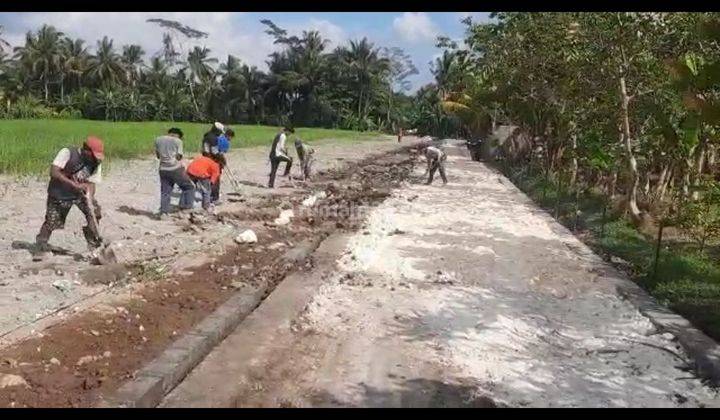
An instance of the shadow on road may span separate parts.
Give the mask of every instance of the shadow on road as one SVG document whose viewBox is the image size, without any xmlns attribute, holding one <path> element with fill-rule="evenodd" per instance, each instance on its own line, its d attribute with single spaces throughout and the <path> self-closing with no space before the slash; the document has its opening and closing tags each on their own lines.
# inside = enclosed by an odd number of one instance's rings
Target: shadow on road
<svg viewBox="0 0 720 420">
<path fill-rule="evenodd" d="M 489 397 L 479 394 L 477 386 L 455 383 L 446 383 L 441 381 L 422 378 L 415 378 L 400 381 L 393 390 L 382 390 L 363 383 L 354 388 L 362 395 L 361 401 L 352 402 L 342 401 L 330 393 L 324 392 L 315 393 L 310 398 L 311 406 L 316 407 L 386 407 L 409 408 L 498 408 L 499 406 Z"/>
</svg>

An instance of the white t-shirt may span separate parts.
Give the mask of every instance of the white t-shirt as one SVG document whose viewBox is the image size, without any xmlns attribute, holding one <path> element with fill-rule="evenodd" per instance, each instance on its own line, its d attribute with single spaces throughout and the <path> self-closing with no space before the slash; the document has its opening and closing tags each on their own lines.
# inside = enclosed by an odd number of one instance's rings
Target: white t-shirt
<svg viewBox="0 0 720 420">
<path fill-rule="evenodd" d="M 285 154 L 284 150 L 285 148 L 286 135 L 285 133 L 281 133 L 279 139 L 279 140 L 276 146 L 275 154 L 284 156 Z"/>
<path fill-rule="evenodd" d="M 85 171 L 81 171 L 74 175 L 73 178 L 74 181 L 79 182 L 85 181 L 90 183 L 99 184 L 102 179 L 102 168 L 100 163 L 93 174 L 89 174 Z M 62 169 L 64 169 L 71 156 L 71 151 L 67 148 L 62 148 L 58 153 L 52 163 L 52 165 L 56 166 Z"/>
</svg>

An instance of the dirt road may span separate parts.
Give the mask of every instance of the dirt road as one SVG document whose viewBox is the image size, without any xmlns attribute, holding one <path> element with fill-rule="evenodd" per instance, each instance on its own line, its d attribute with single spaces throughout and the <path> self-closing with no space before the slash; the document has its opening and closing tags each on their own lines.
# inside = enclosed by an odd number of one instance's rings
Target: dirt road
<svg viewBox="0 0 720 420">
<path fill-rule="evenodd" d="M 394 406 L 673 407 L 719 406 L 719 396 L 686 370 L 688 358 L 671 335 L 658 333 L 650 322 L 615 292 L 618 282 L 626 281 L 495 171 L 470 160 L 462 148 L 453 149 L 448 162 L 449 185 L 425 186 L 413 181 L 371 211 L 363 229 L 355 234 L 330 237 L 317 252 L 313 270 L 290 276 L 166 398 L 163 407 L 226 406 Z"/>
<path fill-rule="evenodd" d="M 219 206 L 217 216 L 181 214 L 161 223 L 152 217 L 158 201 L 157 169 L 154 160 L 115 163 L 98 195 L 105 214 L 104 235 L 113 241 L 122 264 L 93 267 L 86 261 L 76 261 L 74 255 L 84 251 L 84 242 L 79 233 L 81 214 L 71 211 L 66 230 L 54 235 L 50 242 L 67 250 L 39 263 L 33 262 L 27 248 L 43 218 L 45 181 L 30 181 L 24 185 L 7 181 L 6 199 L 0 209 L 7 218 L 0 227 L 1 302 L 0 327 L 0 406 L 21 407 L 90 407 L 130 378 L 142 367 L 230 297 L 239 294 L 255 295 L 258 290 L 271 290 L 288 272 L 304 268 L 286 264 L 280 257 L 287 250 L 307 240 L 326 236 L 328 232 L 355 229 L 332 213 L 314 214 L 298 213 L 291 223 L 277 225 L 274 221 L 285 208 L 303 209 L 302 201 L 318 191 L 326 192 L 328 202 L 340 209 L 360 203 L 376 202 L 384 198 L 396 179 L 403 179 L 412 160 L 396 162 L 392 153 L 382 167 L 373 164 L 389 150 L 397 148 L 397 143 L 385 139 L 357 142 L 314 142 L 318 157 L 317 174 L 310 183 L 292 185 L 283 178 L 274 190 L 260 188 L 267 180 L 267 150 L 263 148 L 235 151 L 229 159 L 236 176 L 242 180 L 242 198 L 232 197 Z M 256 231 L 258 244 L 236 244 L 233 239 L 245 229 Z M 357 188 L 346 187 L 348 177 L 375 181 L 352 184 Z M 229 193 L 232 187 L 226 181 L 222 191 Z"/>
<path fill-rule="evenodd" d="M 74 305 L 99 293 L 128 276 L 127 272 L 119 267 L 113 272 L 101 274 L 89 268 L 87 263 L 74 261 L 87 249 L 80 228 L 85 223 L 82 215 L 77 209 L 70 212 L 65 229 L 54 232 L 50 242 L 61 251 L 44 262 L 33 262 L 28 247 L 32 244 L 44 217 L 47 181 L 44 177 L 40 180 L 26 179 L 21 182 L 11 179 L 0 179 L 0 191 L 4 192 L 0 209 L 0 305 L 0 344 L 6 344 L 6 334 L 22 326 L 31 326 L 37 321 L 55 312 L 60 308 Z M 225 225 L 216 225 L 200 233 L 186 231 L 175 220 L 157 221 L 153 216 L 159 206 L 159 183 L 156 159 L 115 162 L 98 189 L 97 195 L 104 214 L 101 230 L 104 236 L 120 246 L 121 260 L 125 262 L 153 259 L 174 260 L 185 258 L 177 269 L 202 261 L 202 256 L 191 255 L 200 248 L 221 254 L 227 244 L 222 242 L 238 232 Z M 288 194 L 291 190 L 283 180 L 275 191 L 255 187 L 266 185 L 269 167 L 266 148 L 235 149 L 228 158 L 234 175 L 246 183 L 242 191 L 249 197 Z M 392 141 L 335 142 L 328 140 L 317 144 L 319 158 L 316 165 L 318 170 L 337 167 L 347 160 L 358 159 L 370 153 L 383 151 L 398 146 Z M 227 176 L 223 180 L 222 192 L 229 193 L 232 189 Z M 218 211 L 231 211 L 239 207 L 226 203 Z"/>
</svg>

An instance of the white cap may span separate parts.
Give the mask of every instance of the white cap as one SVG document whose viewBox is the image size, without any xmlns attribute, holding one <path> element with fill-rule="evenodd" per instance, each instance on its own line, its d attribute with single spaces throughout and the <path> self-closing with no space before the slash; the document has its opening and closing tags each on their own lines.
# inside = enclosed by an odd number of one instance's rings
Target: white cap
<svg viewBox="0 0 720 420">
<path fill-rule="evenodd" d="M 214 125 L 214 127 L 223 132 L 225 131 L 224 125 L 219 122 L 215 122 Z"/>
</svg>

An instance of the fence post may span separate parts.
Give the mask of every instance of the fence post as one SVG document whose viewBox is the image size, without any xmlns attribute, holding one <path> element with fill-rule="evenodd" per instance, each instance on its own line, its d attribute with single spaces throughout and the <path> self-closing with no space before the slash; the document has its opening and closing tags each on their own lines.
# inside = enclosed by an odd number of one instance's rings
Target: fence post
<svg viewBox="0 0 720 420">
<path fill-rule="evenodd" d="M 664 224 L 664 220 L 661 218 L 660 222 L 657 239 L 655 254 L 655 258 L 653 266 L 653 272 L 652 276 L 653 280 L 656 280 L 659 258 L 660 260 L 660 253 L 662 245 L 662 241 Z"/>
</svg>

